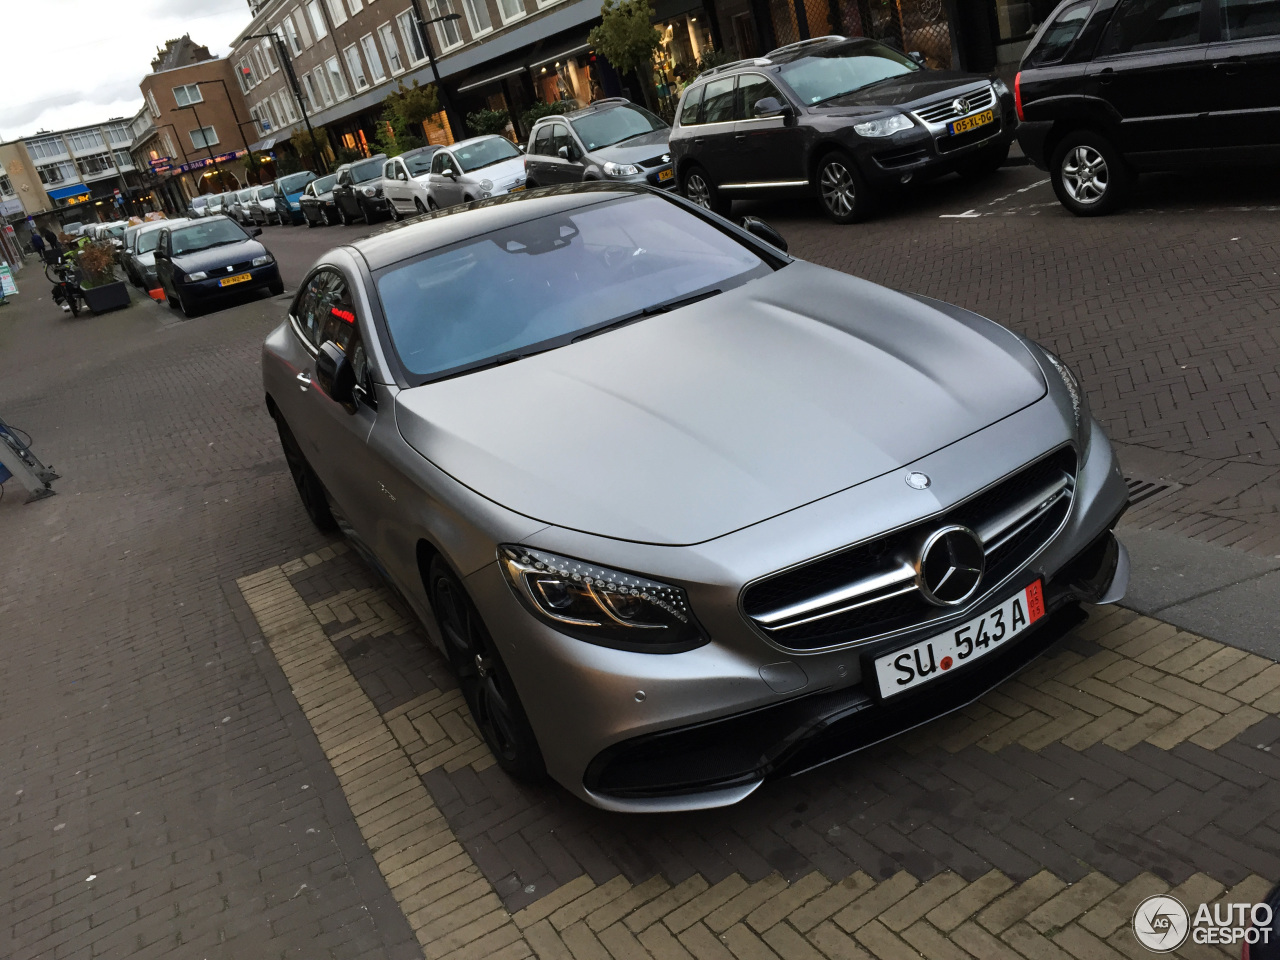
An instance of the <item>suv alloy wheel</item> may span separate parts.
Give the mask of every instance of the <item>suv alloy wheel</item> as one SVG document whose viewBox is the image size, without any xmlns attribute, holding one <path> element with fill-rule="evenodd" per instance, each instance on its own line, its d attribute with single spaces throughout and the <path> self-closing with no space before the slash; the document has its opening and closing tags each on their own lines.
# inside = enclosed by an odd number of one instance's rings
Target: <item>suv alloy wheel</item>
<svg viewBox="0 0 1280 960">
<path fill-rule="evenodd" d="M 819 196 L 824 210 L 833 223 L 848 224 L 864 219 L 869 211 L 870 203 L 866 186 L 855 164 L 844 153 L 832 152 L 823 157 L 818 166 L 818 178 Z"/>
<path fill-rule="evenodd" d="M 1116 209 L 1123 200 L 1129 181 L 1128 170 L 1124 161 L 1108 139 L 1099 133 L 1085 129 L 1068 134 L 1055 148 L 1050 166 L 1050 174 L 1054 191 L 1061 203 L 1076 216 L 1096 216 L 1106 214 Z"/>
<path fill-rule="evenodd" d="M 729 217 L 732 201 L 722 197 L 717 187 L 711 184 L 709 176 L 703 168 L 694 166 L 687 171 L 684 178 L 683 189 L 685 197 L 705 209 L 725 217 Z"/>
</svg>

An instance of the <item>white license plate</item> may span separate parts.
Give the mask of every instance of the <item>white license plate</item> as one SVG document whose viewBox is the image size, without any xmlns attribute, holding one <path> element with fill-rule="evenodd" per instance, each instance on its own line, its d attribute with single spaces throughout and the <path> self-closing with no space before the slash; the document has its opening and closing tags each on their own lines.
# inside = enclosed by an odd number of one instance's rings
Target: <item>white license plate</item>
<svg viewBox="0 0 1280 960">
<path fill-rule="evenodd" d="M 1044 616 L 1045 610 L 1041 580 L 1037 580 L 1021 591 L 1015 594 L 997 606 L 947 632 L 881 657 L 873 662 L 882 699 L 889 697 L 937 679 L 951 670 L 981 657 L 1004 645 L 1012 638 Z"/>
</svg>

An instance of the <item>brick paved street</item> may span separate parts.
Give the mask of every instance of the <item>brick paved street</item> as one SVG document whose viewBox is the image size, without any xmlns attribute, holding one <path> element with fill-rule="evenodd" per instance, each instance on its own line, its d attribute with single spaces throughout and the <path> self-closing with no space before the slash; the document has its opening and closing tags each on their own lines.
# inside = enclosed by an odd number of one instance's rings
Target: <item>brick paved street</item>
<svg viewBox="0 0 1280 960">
<path fill-rule="evenodd" d="M 1187 902 L 1255 900 L 1280 876 L 1280 667 L 1220 632 L 1210 640 L 1124 609 L 1099 611 L 1047 658 L 961 714 L 806 776 L 768 784 L 736 809 L 640 819 L 588 809 L 558 788 L 516 786 L 493 764 L 422 630 L 344 544 L 316 535 L 299 507 L 262 402 L 257 354 L 283 303 L 265 299 L 184 323 L 157 304 L 75 322 L 56 311 L 28 269 L 14 304 L 0 309 L 0 416 L 33 434 L 37 452 L 61 472 L 57 497 L 27 506 L 13 483 L 0 503 L 0 622 L 0 957 L 737 957 L 1141 957 L 1128 921 L 1143 896 L 1172 889 Z M 1277 193 L 1229 184 L 1191 205 L 1182 179 L 1147 184 L 1135 210 L 1097 222 L 1065 217 L 1035 170 L 1015 167 L 982 185 L 939 184 L 869 225 L 836 229 L 805 207 L 758 206 L 801 256 L 906 289 L 955 301 L 1038 337 L 1077 366 L 1131 476 L 1165 487 L 1126 519 L 1261 558 L 1280 554 L 1280 353 L 1272 317 L 1279 303 Z M 289 289 L 323 246 L 360 229 L 272 230 L 264 237 L 281 259 Z M 1224 954 L 1188 947 L 1186 957 Z"/>
</svg>

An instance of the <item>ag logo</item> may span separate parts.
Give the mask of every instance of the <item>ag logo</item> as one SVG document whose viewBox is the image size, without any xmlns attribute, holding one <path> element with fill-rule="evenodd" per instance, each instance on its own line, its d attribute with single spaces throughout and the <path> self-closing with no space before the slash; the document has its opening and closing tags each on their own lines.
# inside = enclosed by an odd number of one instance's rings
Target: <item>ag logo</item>
<svg viewBox="0 0 1280 960">
<path fill-rule="evenodd" d="M 1184 905 L 1172 896 L 1156 895 L 1143 900 L 1136 909 L 1133 919 L 1133 929 L 1138 942 L 1149 950 L 1156 953 L 1167 953 L 1181 946 L 1188 936 L 1190 917 Z"/>
</svg>

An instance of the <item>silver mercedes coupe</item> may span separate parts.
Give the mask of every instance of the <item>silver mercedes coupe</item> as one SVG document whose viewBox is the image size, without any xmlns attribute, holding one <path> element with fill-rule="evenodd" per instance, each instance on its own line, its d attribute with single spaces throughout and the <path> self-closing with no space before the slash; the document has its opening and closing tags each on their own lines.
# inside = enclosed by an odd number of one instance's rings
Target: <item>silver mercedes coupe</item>
<svg viewBox="0 0 1280 960">
<path fill-rule="evenodd" d="M 306 275 L 285 321 L 265 340 L 265 397 L 305 509 L 321 529 L 340 529 L 413 608 L 453 667 L 477 724 L 503 768 L 518 777 L 550 776 L 586 802 L 617 811 L 682 811 L 736 803 L 771 777 L 798 773 L 958 709 L 1022 668 L 1080 620 L 1079 604 L 1115 602 L 1128 586 L 1128 556 L 1111 532 L 1128 500 L 1116 459 L 1076 377 L 1055 355 L 1000 325 L 951 305 L 886 289 L 785 255 L 785 242 L 761 220 L 738 226 L 667 193 L 619 185 L 573 185 L 489 200 L 407 222 L 327 253 Z"/>
</svg>

